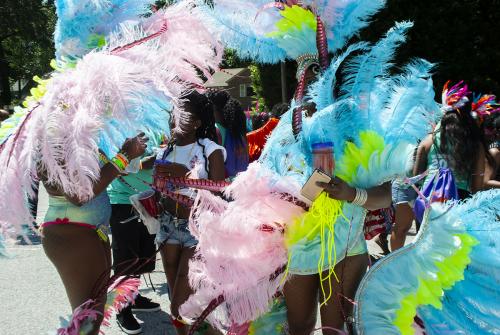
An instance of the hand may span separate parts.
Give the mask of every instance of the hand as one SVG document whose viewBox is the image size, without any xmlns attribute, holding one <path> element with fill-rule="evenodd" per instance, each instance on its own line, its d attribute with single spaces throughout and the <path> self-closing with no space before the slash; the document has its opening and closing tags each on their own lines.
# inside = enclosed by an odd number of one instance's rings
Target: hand
<svg viewBox="0 0 500 335">
<path fill-rule="evenodd" d="M 184 165 L 177 163 L 171 163 L 167 165 L 155 165 L 155 173 L 160 176 L 170 178 L 178 178 L 185 177 L 189 172 L 189 171 Z"/>
<path fill-rule="evenodd" d="M 324 189 L 324 190 L 330 197 L 334 199 L 352 202 L 355 198 L 356 192 L 355 188 L 350 187 L 347 183 L 338 177 L 334 177 L 329 183 L 317 182 L 316 185 Z"/>
<path fill-rule="evenodd" d="M 143 155 L 147 147 L 146 143 L 148 140 L 144 133 L 139 133 L 138 135 L 132 138 L 127 138 L 122 146 L 121 151 L 126 155 L 129 160 L 132 160 Z"/>
</svg>

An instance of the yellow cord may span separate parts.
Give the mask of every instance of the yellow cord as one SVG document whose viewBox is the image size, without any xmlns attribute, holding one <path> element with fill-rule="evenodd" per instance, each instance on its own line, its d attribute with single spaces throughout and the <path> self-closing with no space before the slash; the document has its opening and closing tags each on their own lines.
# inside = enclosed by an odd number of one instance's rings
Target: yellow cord
<svg viewBox="0 0 500 335">
<path fill-rule="evenodd" d="M 322 193 L 314 202 L 309 211 L 295 221 L 288 228 L 286 232 L 286 243 L 289 250 L 289 262 L 285 274 L 288 274 L 293 246 L 303 240 L 312 241 L 319 233 L 321 253 L 318 263 L 318 271 L 322 292 L 325 299 L 322 303 L 323 306 L 331 297 L 333 293 L 332 285 L 330 280 L 333 275 L 338 282 L 339 280 L 334 270 L 335 265 L 337 261 L 337 253 L 335 243 L 335 224 L 340 216 L 344 217 L 342 210 L 342 202 L 338 200 L 329 198 L 326 193 Z M 328 264 L 328 274 L 324 278 L 323 273 L 326 263 Z M 325 288 L 324 281 L 328 280 L 328 290 Z"/>
</svg>

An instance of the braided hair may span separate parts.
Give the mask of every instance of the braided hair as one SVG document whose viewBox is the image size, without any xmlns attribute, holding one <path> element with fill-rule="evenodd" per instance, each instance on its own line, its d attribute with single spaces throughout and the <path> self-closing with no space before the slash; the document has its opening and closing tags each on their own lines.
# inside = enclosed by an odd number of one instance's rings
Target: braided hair
<svg viewBox="0 0 500 335">
<path fill-rule="evenodd" d="M 204 158 L 206 172 L 209 173 L 208 164 L 208 158 L 206 154 L 205 146 L 199 141 L 202 139 L 207 138 L 214 142 L 217 142 L 217 138 L 213 108 L 214 108 L 212 103 L 206 96 L 195 91 L 191 91 L 185 98 L 184 108 L 195 116 L 201 121 L 201 126 L 196 129 L 196 136 L 197 144 L 201 146 Z"/>
<path fill-rule="evenodd" d="M 211 89 L 206 94 L 209 100 L 213 103 L 215 111 L 221 113 L 223 112 L 224 107 L 226 104 L 231 98 L 228 92 L 219 90 Z"/>
<path fill-rule="evenodd" d="M 201 121 L 201 126 L 196 129 L 196 133 L 195 135 L 197 144 L 202 148 L 205 164 L 205 169 L 207 173 L 209 173 L 208 164 L 208 158 L 206 154 L 205 146 L 199 141 L 206 138 L 216 143 L 217 139 L 213 110 L 213 106 L 210 100 L 206 96 L 195 91 L 193 91 L 188 94 L 183 96 L 184 101 L 183 103 L 183 107 L 186 113 L 192 114 L 195 118 L 190 118 L 191 123 L 197 119 Z M 171 140 L 168 145 L 163 156 L 164 159 L 172 152 L 175 145 L 175 140 Z"/>
<path fill-rule="evenodd" d="M 223 109 L 224 127 L 229 131 L 233 138 L 237 139 L 241 142 L 246 135 L 246 116 L 243 110 L 243 108 L 240 102 L 232 98 L 227 101 Z"/>
</svg>

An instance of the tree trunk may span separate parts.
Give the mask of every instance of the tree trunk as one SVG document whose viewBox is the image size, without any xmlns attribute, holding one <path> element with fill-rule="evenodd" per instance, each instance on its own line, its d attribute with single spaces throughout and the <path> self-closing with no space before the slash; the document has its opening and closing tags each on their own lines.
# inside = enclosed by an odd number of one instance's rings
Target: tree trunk
<svg viewBox="0 0 500 335">
<path fill-rule="evenodd" d="M 6 59 L 5 54 L 2 44 L 0 40 L 0 87 L 1 91 L 0 96 L 0 108 L 7 104 L 7 106 L 11 104 L 12 98 L 10 87 L 9 75 L 10 71 L 9 65 Z"/>
</svg>

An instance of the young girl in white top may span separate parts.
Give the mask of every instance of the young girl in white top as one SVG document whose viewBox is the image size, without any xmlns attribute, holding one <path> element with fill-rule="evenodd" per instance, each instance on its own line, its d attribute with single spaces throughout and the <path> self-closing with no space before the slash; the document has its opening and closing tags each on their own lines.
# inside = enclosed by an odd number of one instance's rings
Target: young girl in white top
<svg viewBox="0 0 500 335">
<path fill-rule="evenodd" d="M 167 177 L 184 177 L 188 175 L 193 178 L 217 181 L 224 180 L 225 175 L 224 162 L 226 154 L 224 148 L 216 144 L 216 134 L 213 107 L 207 97 L 195 91 L 185 97 L 185 102 L 183 106 L 185 118 L 176 124 L 173 133 L 173 139 L 165 149 L 160 152 L 156 158 L 158 160 L 168 161 L 168 164 L 159 164 L 155 166 L 155 173 L 160 176 Z M 188 330 L 186 326 L 181 323 L 178 309 L 187 299 L 192 292 L 188 282 L 188 262 L 194 253 L 197 241 L 188 228 L 189 209 L 169 198 L 163 198 L 162 203 L 165 212 L 160 216 L 161 228 L 156 238 L 157 242 L 161 247 L 161 255 L 170 291 L 171 313 L 178 334 L 186 334 Z M 190 188 L 172 189 L 172 191 L 195 199 L 196 192 Z"/>
</svg>

